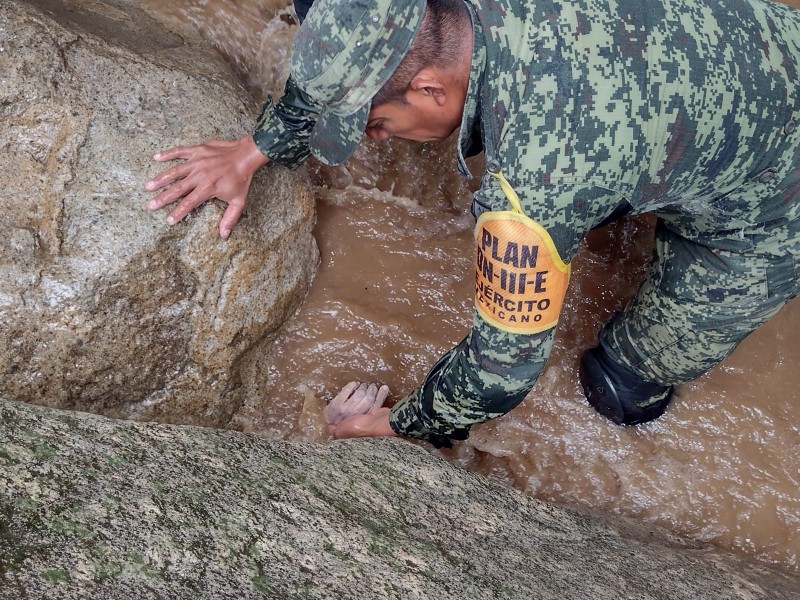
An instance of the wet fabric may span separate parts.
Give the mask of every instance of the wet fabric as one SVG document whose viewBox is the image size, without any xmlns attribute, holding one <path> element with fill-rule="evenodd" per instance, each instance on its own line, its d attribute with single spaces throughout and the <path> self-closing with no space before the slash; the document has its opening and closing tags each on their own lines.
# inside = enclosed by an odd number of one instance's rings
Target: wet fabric
<svg viewBox="0 0 800 600">
<path fill-rule="evenodd" d="M 691 380 L 704 373 L 728 356 L 747 335 L 777 313 L 800 289 L 800 258 L 797 254 L 773 255 L 745 252 L 739 253 L 698 244 L 677 234 L 662 223 L 657 229 L 655 252 L 649 275 L 637 294 L 621 314 L 616 315 L 602 330 L 599 337 L 601 346 L 645 380 L 665 385 L 679 384 Z"/>
<path fill-rule="evenodd" d="M 797 192 L 800 173 L 797 78 L 800 61 L 800 12 L 784 6 L 755 0 L 633 0 L 616 2 L 491 0 L 467 4 L 473 17 L 474 48 L 457 165 L 462 174 L 470 174 L 463 157 L 482 147 L 489 170 L 502 170 L 519 196 L 523 212 L 547 230 L 565 263 L 574 257 L 586 232 L 627 204 L 633 213 L 657 213 L 662 249 L 647 280 L 622 317 L 603 332 L 600 339 L 630 367 L 657 382 L 684 381 L 710 368 L 797 291 L 797 260 L 800 250 Z M 555 329 L 532 334 L 515 334 L 493 327 L 476 310 L 470 334 L 435 364 L 421 386 L 392 407 L 391 423 L 396 432 L 442 443 L 465 436 L 472 425 L 501 415 L 517 405 L 532 388 L 550 353 Z M 294 168 L 308 156 L 308 137 L 317 116 L 291 79 L 281 102 L 267 104 L 253 136 L 259 146 L 272 159 Z M 473 205 L 474 213 L 508 210 L 509 204 L 498 183 L 485 173 Z M 683 345 L 668 338 L 670 319 L 681 325 Z M 746 302 L 720 302 L 719 310 L 706 310 L 730 292 Z M 705 314 L 711 323 L 697 324 Z"/>
<path fill-rule="evenodd" d="M 797 291 L 798 205 L 797 65 L 800 60 L 800 21 L 797 10 L 761 2 L 646 2 L 605 3 L 476 3 L 473 72 L 461 140 L 462 157 L 476 143 L 467 134 L 479 120 L 488 166 L 503 170 L 520 197 L 525 213 L 548 229 L 565 261 L 572 260 L 585 233 L 627 202 L 634 213 L 657 212 L 661 252 L 647 281 L 628 309 L 601 334 L 601 342 L 625 365 L 647 380 L 666 385 L 694 378 L 725 358 L 746 335 L 776 312 Z M 553 344 L 553 330 L 534 335 L 515 335 L 497 329 L 476 314 L 471 334 L 427 375 L 424 385 L 392 408 L 392 424 L 397 432 L 422 438 L 456 432 L 461 438 L 473 424 L 501 415 L 522 400 L 535 383 Z M 508 204 L 493 179 L 485 177 L 474 202 L 484 210 L 505 210 Z"/>
<path fill-rule="evenodd" d="M 405 57 L 422 22 L 425 11 L 425 0 L 321 0 L 310 7 L 293 41 L 290 65 L 290 81 L 288 85 L 296 98 L 302 94 L 303 104 L 309 106 L 313 118 L 300 125 L 303 135 L 294 140 L 293 129 L 280 128 L 280 111 L 268 101 L 257 124 L 256 144 L 273 160 L 293 164 L 303 157 L 300 147 L 307 146 L 315 157 L 326 164 L 339 164 L 345 161 L 357 147 L 366 126 L 371 99 L 386 83 Z"/>
<path fill-rule="evenodd" d="M 511 206 L 511 210 L 486 212 L 479 216 L 475 228 L 475 306 L 482 319 L 499 329 L 513 333 L 537 333 L 554 327 L 557 323 L 569 282 L 570 267 L 563 262 L 546 230 L 523 213 L 518 197 L 501 172 L 492 173 L 499 182 Z"/>
</svg>

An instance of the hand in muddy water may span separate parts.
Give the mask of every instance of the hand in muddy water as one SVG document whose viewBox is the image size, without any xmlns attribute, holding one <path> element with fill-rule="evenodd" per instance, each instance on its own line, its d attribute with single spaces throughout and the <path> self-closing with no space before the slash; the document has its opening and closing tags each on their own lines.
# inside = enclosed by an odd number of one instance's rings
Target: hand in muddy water
<svg viewBox="0 0 800 600">
<path fill-rule="evenodd" d="M 389 408 L 382 406 L 389 393 L 389 387 L 355 382 L 349 382 L 337 395 L 324 410 L 324 415 L 328 424 L 328 430 L 336 439 L 356 437 L 379 436 L 383 435 L 390 436 L 396 435 L 389 425 Z"/>
<path fill-rule="evenodd" d="M 193 210 L 208 200 L 216 198 L 228 204 L 219 225 L 220 236 L 226 240 L 243 212 L 253 175 L 262 166 L 269 161 L 260 151 L 249 134 L 235 141 L 212 140 L 202 144 L 186 147 L 176 147 L 156 153 L 154 159 L 161 162 L 179 159 L 186 159 L 182 163 L 161 172 L 145 184 L 146 191 L 155 191 L 169 185 L 145 205 L 150 210 L 157 210 L 179 199 L 179 203 L 169 214 L 167 220 L 170 225 L 177 223 Z"/>
</svg>

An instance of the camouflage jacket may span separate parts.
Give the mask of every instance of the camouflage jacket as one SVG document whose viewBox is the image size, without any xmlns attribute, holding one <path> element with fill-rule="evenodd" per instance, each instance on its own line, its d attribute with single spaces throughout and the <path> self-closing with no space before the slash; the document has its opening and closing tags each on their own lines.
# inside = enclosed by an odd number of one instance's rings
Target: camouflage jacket
<svg viewBox="0 0 800 600">
<path fill-rule="evenodd" d="M 798 204 L 794 196 L 800 177 L 795 149 L 800 145 L 800 98 L 796 92 L 800 59 L 800 11 L 759 0 L 575 0 L 571 1 L 473 0 L 468 4 L 473 18 L 474 41 L 470 81 L 460 135 L 458 169 L 469 174 L 463 157 L 483 149 L 488 169 L 503 172 L 520 199 L 522 211 L 548 232 L 562 260 L 570 263 L 587 231 L 621 210 L 634 213 L 655 212 L 676 231 L 703 244 L 736 251 L 752 250 L 778 254 L 798 251 Z M 444 444 L 466 437 L 472 425 L 502 415 L 518 404 L 532 388 L 551 350 L 555 328 L 531 334 L 510 333 L 494 326 L 476 309 L 470 334 L 435 364 L 420 387 L 393 406 L 390 419 L 396 432 Z M 290 80 L 280 104 L 266 104 L 253 138 L 269 158 L 293 168 L 308 156 L 306 141 L 315 113 Z M 507 210 L 510 205 L 496 178 L 486 172 L 473 203 L 473 213 Z M 764 197 L 755 209 L 745 197 Z"/>
</svg>

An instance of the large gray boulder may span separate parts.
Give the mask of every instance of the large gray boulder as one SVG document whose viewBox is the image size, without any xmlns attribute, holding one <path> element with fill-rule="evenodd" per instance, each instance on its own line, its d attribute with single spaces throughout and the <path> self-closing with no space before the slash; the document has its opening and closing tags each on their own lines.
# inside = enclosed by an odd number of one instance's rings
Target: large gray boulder
<svg viewBox="0 0 800 600">
<path fill-rule="evenodd" d="M 310 189 L 286 169 L 267 167 L 257 176 L 251 191 L 248 213 L 227 243 L 215 233 L 223 208 L 210 204 L 173 229 L 165 224 L 166 211 L 146 212 L 143 183 L 164 167 L 151 160 L 156 150 L 218 138 L 235 138 L 252 129 L 255 104 L 216 54 L 167 29 L 131 0 L 1 0 L 0 5 L 0 203 L 3 207 L 3 232 L 0 245 L 0 393 L 19 400 L 120 416 L 222 426 L 244 401 L 241 382 L 282 323 L 304 297 L 317 264 L 317 251 L 311 232 L 315 215 Z"/>
<path fill-rule="evenodd" d="M 194 427 L 124 421 L 0 400 L 0 600 L 90 598 L 94 600 L 197 599 L 456 599 L 483 600 L 646 599 L 800 599 L 800 579 L 652 529 L 552 506 L 464 471 L 410 442 L 386 439 L 356 440 L 319 444 L 273 441 L 250 434 Z"/>
</svg>

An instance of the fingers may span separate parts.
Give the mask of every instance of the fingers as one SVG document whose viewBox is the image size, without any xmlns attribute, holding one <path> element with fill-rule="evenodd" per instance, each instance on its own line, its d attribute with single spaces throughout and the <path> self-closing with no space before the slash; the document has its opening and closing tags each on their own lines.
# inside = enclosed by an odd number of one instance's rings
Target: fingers
<svg viewBox="0 0 800 600">
<path fill-rule="evenodd" d="M 182 220 L 186 215 L 209 199 L 213 195 L 204 188 L 196 187 L 190 194 L 186 195 L 170 213 L 167 218 L 167 222 L 172 225 Z"/>
<path fill-rule="evenodd" d="M 145 183 L 145 191 L 154 191 L 185 177 L 191 172 L 192 168 L 191 163 L 185 162 L 174 166 L 160 173 L 149 181 Z"/>
<path fill-rule="evenodd" d="M 237 143 L 226 140 L 211 139 L 203 143 L 187 146 L 178 146 L 156 152 L 153 156 L 153 159 L 159 162 L 164 162 L 177 159 L 183 159 L 188 160 L 201 155 L 212 153 L 216 150 L 229 148 Z"/>
<path fill-rule="evenodd" d="M 145 205 L 151 211 L 160 209 L 178 200 L 178 203 L 169 214 L 167 220 L 171 225 L 180 221 L 189 213 L 208 200 L 216 198 L 228 205 L 219 224 L 220 237 L 227 239 L 239 220 L 244 209 L 253 174 L 268 161 L 258 148 L 249 134 L 235 141 L 213 140 L 194 146 L 179 146 L 155 153 L 154 159 L 161 162 L 183 158 L 181 163 L 163 171 L 144 184 L 145 189 L 152 192 L 161 191 Z"/>
<path fill-rule="evenodd" d="M 377 388 L 373 385 L 369 386 L 363 382 L 343 405 L 349 415 L 360 414 L 366 413 L 372 406 Z"/>
<path fill-rule="evenodd" d="M 178 159 L 183 159 L 186 161 L 174 166 L 160 173 L 145 184 L 146 191 L 154 191 L 168 184 L 185 177 L 193 170 L 194 163 L 191 159 L 200 158 L 209 154 L 209 151 L 220 145 L 224 147 L 226 143 L 218 140 L 212 140 L 205 143 L 192 146 L 180 146 L 161 151 L 154 154 L 153 159 L 159 162 L 165 162 Z"/>
<path fill-rule="evenodd" d="M 359 386 L 359 382 L 353 381 L 345 385 L 336 397 L 334 398 L 329 406 L 340 405 L 346 401 L 350 396 Z"/>
<path fill-rule="evenodd" d="M 191 157 L 195 149 L 200 146 L 178 146 L 157 152 L 153 157 L 153 159 L 159 162 L 163 162 L 180 158 L 187 159 Z"/>
<path fill-rule="evenodd" d="M 369 413 L 382 406 L 383 403 L 388 395 L 388 386 L 381 386 L 379 390 L 378 385 L 372 384 L 367 387 L 365 383 L 359 389 L 365 386 L 364 394 L 352 406 L 353 414 L 364 414 Z"/>
<path fill-rule="evenodd" d="M 358 382 L 353 381 L 344 386 L 341 390 L 327 406 L 324 410 L 324 415 L 328 424 L 338 424 L 341 420 L 340 416 L 342 411 L 342 405 L 359 386 Z"/>
<path fill-rule="evenodd" d="M 245 207 L 245 199 L 241 198 L 237 198 L 237 199 L 229 203 L 224 213 L 219 225 L 220 236 L 224 239 L 228 238 L 232 230 L 238 222 Z"/>
<path fill-rule="evenodd" d="M 161 192 L 149 201 L 146 206 L 150 210 L 157 210 L 171 203 L 185 195 L 194 189 L 190 181 L 184 179 L 175 183 L 167 189 Z"/>
<path fill-rule="evenodd" d="M 378 409 L 382 407 L 389 394 L 389 389 L 387 385 L 382 385 L 378 390 L 376 396 L 372 409 L 368 412 L 374 412 Z"/>
<path fill-rule="evenodd" d="M 346 419 L 355 415 L 362 415 L 374 413 L 381 408 L 389 393 L 389 388 L 384 385 L 379 388 L 376 384 L 349 382 L 337 395 L 324 410 L 324 414 L 329 426 L 335 426 Z"/>
<path fill-rule="evenodd" d="M 164 207 L 183 197 L 179 203 L 168 215 L 167 222 L 172 225 L 182 220 L 185 216 L 205 202 L 214 197 L 214 193 L 205 186 L 198 186 L 192 189 L 191 185 L 183 182 L 178 182 L 156 196 L 146 204 L 147 209 L 153 211 Z M 230 203 L 224 213 L 219 225 L 220 235 L 226 240 L 229 236 L 231 231 L 237 223 L 244 209 L 244 202 L 241 198 L 234 203 Z"/>
</svg>

